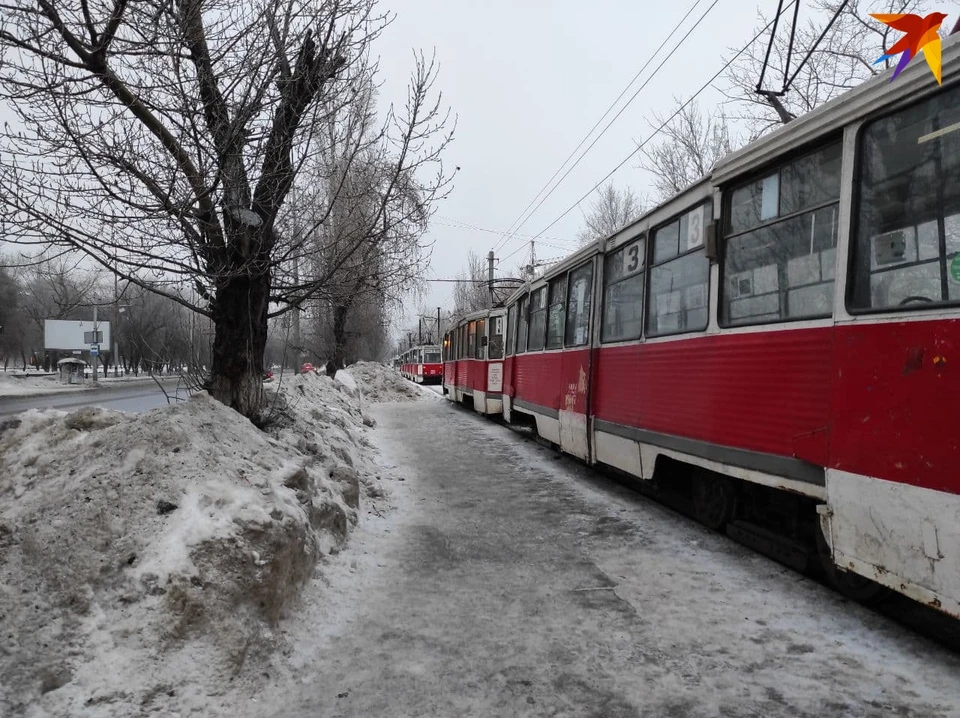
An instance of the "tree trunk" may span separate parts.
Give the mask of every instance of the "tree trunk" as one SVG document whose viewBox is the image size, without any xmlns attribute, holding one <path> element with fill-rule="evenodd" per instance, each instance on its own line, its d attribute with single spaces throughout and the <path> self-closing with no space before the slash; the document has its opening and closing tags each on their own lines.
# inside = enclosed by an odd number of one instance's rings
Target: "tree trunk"
<svg viewBox="0 0 960 718">
<path fill-rule="evenodd" d="M 346 336 L 346 320 L 349 307 L 339 305 L 334 307 L 334 320 L 333 324 L 334 344 L 333 358 L 328 361 L 326 368 L 327 375 L 333 378 L 338 370 L 342 367 L 345 354 Z"/>
<path fill-rule="evenodd" d="M 269 299 L 270 278 L 267 272 L 258 274 L 250 272 L 225 279 L 219 283 L 213 309 L 215 333 L 209 390 L 213 397 L 249 418 L 255 417 L 263 406 L 263 361 L 267 338 L 267 319 Z"/>
</svg>

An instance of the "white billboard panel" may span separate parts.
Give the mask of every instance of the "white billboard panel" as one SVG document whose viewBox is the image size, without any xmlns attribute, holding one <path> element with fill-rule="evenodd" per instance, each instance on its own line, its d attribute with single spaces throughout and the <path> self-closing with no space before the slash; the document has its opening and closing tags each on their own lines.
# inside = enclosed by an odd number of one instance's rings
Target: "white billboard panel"
<svg viewBox="0 0 960 718">
<path fill-rule="evenodd" d="M 84 333 L 94 331 L 94 321 L 62 320 L 44 320 L 44 345 L 47 350 L 69 351 L 78 350 L 90 350 L 90 345 L 84 342 Z M 100 344 L 102 351 L 108 351 L 112 345 L 111 327 L 109 321 L 98 321 L 95 329 L 103 334 L 103 340 Z"/>
</svg>

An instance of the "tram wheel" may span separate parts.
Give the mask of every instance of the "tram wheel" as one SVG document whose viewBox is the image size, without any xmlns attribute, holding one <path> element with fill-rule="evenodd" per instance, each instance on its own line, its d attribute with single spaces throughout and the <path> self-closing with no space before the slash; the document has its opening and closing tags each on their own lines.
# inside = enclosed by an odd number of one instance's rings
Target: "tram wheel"
<svg viewBox="0 0 960 718">
<path fill-rule="evenodd" d="M 697 472 L 693 478 L 693 503 L 694 513 L 698 521 L 708 528 L 717 531 L 723 530 L 727 523 L 732 519 L 735 507 L 736 492 L 732 481 L 724 477 L 708 474 L 704 472 Z"/>
<path fill-rule="evenodd" d="M 830 548 L 823 534 L 822 529 L 818 520 L 816 530 L 817 552 L 822 567 L 830 585 L 847 598 L 858 602 L 867 603 L 879 597 L 883 591 L 883 587 L 872 580 L 850 571 L 843 570 L 835 564 L 832 558 Z"/>
</svg>

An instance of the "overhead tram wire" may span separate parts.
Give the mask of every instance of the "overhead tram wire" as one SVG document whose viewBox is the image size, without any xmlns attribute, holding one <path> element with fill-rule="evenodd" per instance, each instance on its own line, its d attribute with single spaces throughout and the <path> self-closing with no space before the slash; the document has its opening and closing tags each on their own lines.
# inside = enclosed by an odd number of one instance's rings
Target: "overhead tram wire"
<svg viewBox="0 0 960 718">
<path fill-rule="evenodd" d="M 557 217 L 534 237 L 532 241 L 537 239 L 573 210 L 608 179 L 621 168 L 648 143 L 658 134 L 694 100 L 703 92 L 744 52 L 774 23 L 772 21 L 763 28 L 742 48 L 712 77 L 703 85 L 665 121 L 631 152 L 616 166 L 567 209 Z M 794 0 L 783 9 L 785 11 L 798 0 Z"/>
<path fill-rule="evenodd" d="M 698 20 L 687 32 L 665 58 L 661 62 L 653 72 L 635 92 L 627 102 L 579 157 L 574 164 L 570 166 L 553 188 L 546 194 L 522 222 L 514 229 L 514 235 L 533 215 L 576 167 L 599 140 L 639 94 L 659 72 L 691 34 L 703 21 L 720 0 L 713 0 L 712 3 Z"/>
<path fill-rule="evenodd" d="M 694 3 L 656 50 L 647 60 L 608 108 L 548 180 L 502 235 L 493 249 L 497 251 L 516 231 L 514 227 L 552 182 L 607 116 L 668 42 L 690 15 L 703 0 L 695 0 Z"/>
</svg>

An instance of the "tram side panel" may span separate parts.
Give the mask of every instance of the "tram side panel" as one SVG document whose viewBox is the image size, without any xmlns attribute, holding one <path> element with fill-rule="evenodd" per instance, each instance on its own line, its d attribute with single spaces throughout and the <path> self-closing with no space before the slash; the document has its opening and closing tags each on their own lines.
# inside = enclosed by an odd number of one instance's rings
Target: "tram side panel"
<svg viewBox="0 0 960 718">
<path fill-rule="evenodd" d="M 515 355 L 513 366 L 513 378 L 514 395 L 512 399 L 512 410 L 525 412 L 535 417 L 539 435 L 557 445 L 561 444 L 559 413 L 561 405 L 561 389 L 562 361 L 560 352 L 537 352 Z"/>
<path fill-rule="evenodd" d="M 960 404 L 960 319 L 932 319 L 928 321 L 865 323 L 837 327 L 836 380 L 833 401 L 830 460 L 827 475 L 828 511 L 820 522 L 830 539 L 836 563 L 960 617 L 960 436 L 955 410 Z"/>
</svg>

